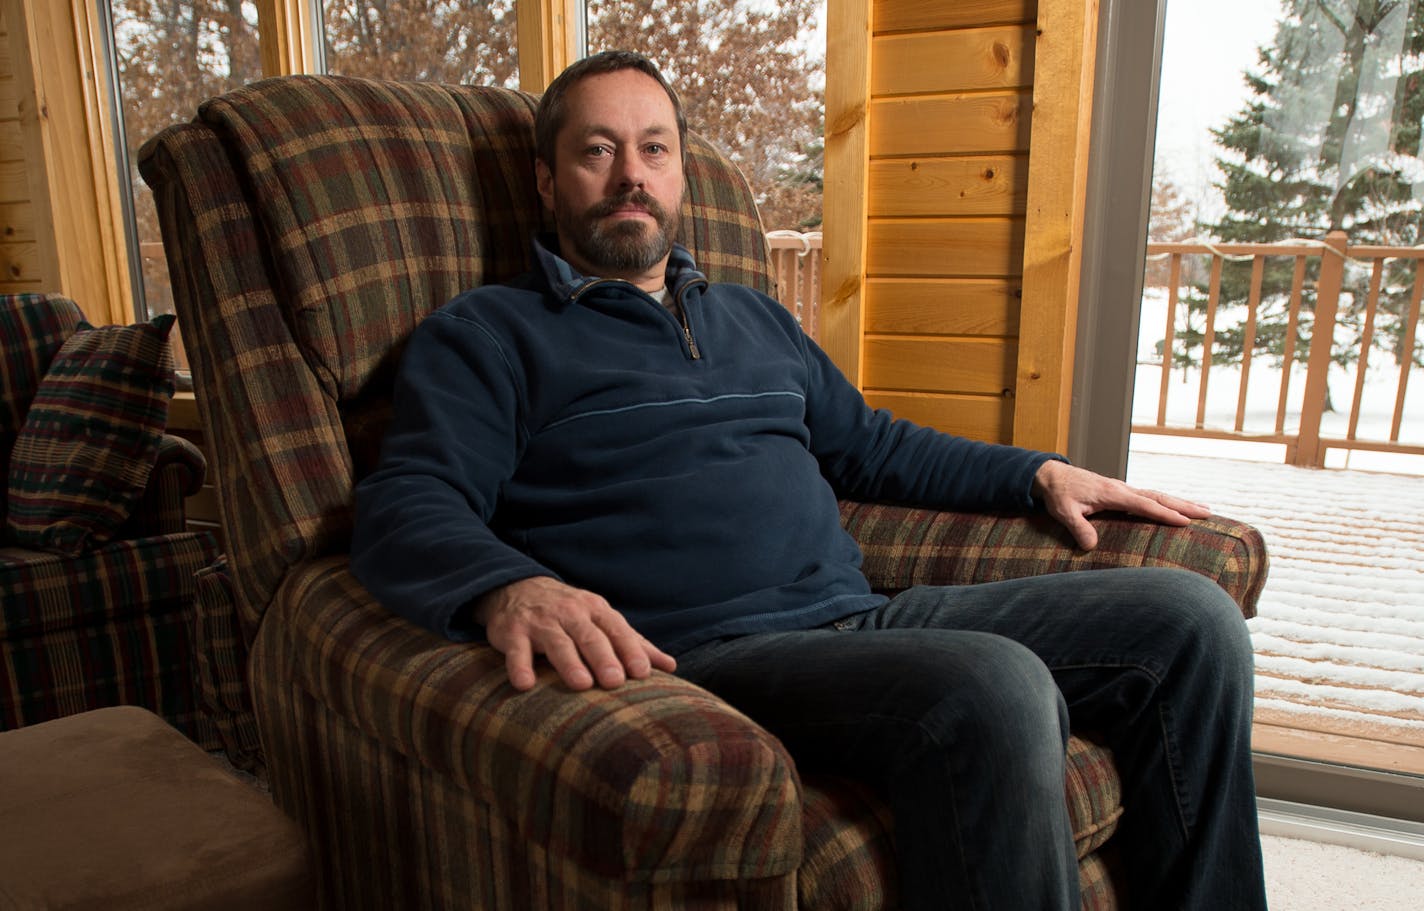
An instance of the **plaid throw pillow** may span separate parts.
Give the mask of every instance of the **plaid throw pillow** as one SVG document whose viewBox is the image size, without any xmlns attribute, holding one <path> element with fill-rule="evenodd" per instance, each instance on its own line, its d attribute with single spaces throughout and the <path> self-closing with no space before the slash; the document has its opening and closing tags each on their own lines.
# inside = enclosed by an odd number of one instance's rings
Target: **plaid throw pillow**
<svg viewBox="0 0 1424 911">
<path fill-rule="evenodd" d="M 14 544 L 75 556 L 112 538 L 126 520 L 145 489 L 167 418 L 168 405 L 174 391 L 173 357 L 167 340 L 175 318 L 167 313 L 148 323 L 97 328 L 83 322 L 56 354 L 37 391 L 12 452 L 9 477 L 8 533 Z"/>
</svg>

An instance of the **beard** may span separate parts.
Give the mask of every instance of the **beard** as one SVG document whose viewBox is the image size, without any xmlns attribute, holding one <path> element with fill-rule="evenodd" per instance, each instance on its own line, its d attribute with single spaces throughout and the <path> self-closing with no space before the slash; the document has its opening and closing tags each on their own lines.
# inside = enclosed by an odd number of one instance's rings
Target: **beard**
<svg viewBox="0 0 1424 911">
<path fill-rule="evenodd" d="M 668 213 L 654 197 L 642 190 L 635 190 L 626 194 L 606 199 L 582 212 L 575 212 L 556 198 L 555 215 L 561 235 L 569 240 L 585 262 L 614 276 L 648 270 L 669 253 L 678 228 L 678 219 Z M 646 209 L 656 222 L 651 227 L 639 219 L 624 219 L 608 224 L 603 219 L 628 203 L 638 205 Z"/>
</svg>

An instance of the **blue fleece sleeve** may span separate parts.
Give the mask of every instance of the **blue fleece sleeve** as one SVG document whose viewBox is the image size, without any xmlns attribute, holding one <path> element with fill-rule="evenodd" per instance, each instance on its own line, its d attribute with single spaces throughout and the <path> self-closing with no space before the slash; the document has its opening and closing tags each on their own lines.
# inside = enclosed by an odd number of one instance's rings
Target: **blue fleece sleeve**
<svg viewBox="0 0 1424 911">
<path fill-rule="evenodd" d="M 808 368 L 807 423 L 811 431 L 811 446 L 825 474 L 840 496 L 871 501 L 892 502 L 928 508 L 966 510 L 1036 508 L 1031 483 L 1041 464 L 1059 455 L 961 438 L 893 417 L 887 410 L 870 408 L 862 396 L 818 346 L 808 339 L 805 343 Z"/>
<path fill-rule="evenodd" d="M 503 584 L 538 575 L 558 576 L 525 554 L 501 541 L 489 526 L 501 487 L 513 473 L 520 451 L 520 379 L 488 330 L 446 308 L 426 318 L 411 336 L 396 383 L 393 420 L 386 435 L 378 468 L 356 486 L 351 570 L 385 607 L 447 638 L 466 641 L 481 634 L 467 609 L 477 597 Z"/>
</svg>

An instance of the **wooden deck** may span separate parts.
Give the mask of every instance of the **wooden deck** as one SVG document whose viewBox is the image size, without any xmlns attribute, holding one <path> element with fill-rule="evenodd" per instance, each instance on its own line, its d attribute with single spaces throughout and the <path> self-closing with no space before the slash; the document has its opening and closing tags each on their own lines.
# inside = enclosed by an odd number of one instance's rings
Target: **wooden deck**
<svg viewBox="0 0 1424 911">
<path fill-rule="evenodd" d="M 1256 619 L 1249 621 L 1257 658 L 1257 721 L 1254 747 L 1261 751 L 1424 775 L 1424 476 L 1297 468 L 1289 465 L 1142 451 L 1135 447 L 1129 460 L 1128 481 L 1138 486 L 1164 490 L 1207 503 L 1218 513 L 1247 521 L 1263 530 L 1273 565 Z"/>
</svg>

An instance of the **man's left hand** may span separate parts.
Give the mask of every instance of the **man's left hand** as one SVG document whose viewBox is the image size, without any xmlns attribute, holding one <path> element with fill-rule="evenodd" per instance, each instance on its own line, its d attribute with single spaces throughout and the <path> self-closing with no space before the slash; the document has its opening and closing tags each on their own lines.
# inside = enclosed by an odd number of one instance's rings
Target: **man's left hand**
<svg viewBox="0 0 1424 911">
<path fill-rule="evenodd" d="M 1033 481 L 1033 494 L 1044 503 L 1046 511 L 1066 527 L 1083 550 L 1092 550 L 1098 545 L 1098 534 L 1087 517 L 1103 510 L 1121 511 L 1172 526 L 1184 526 L 1193 520 L 1211 515 L 1209 507 L 1155 491 L 1136 489 L 1123 482 L 1060 461 L 1050 460 L 1041 465 Z"/>
</svg>

